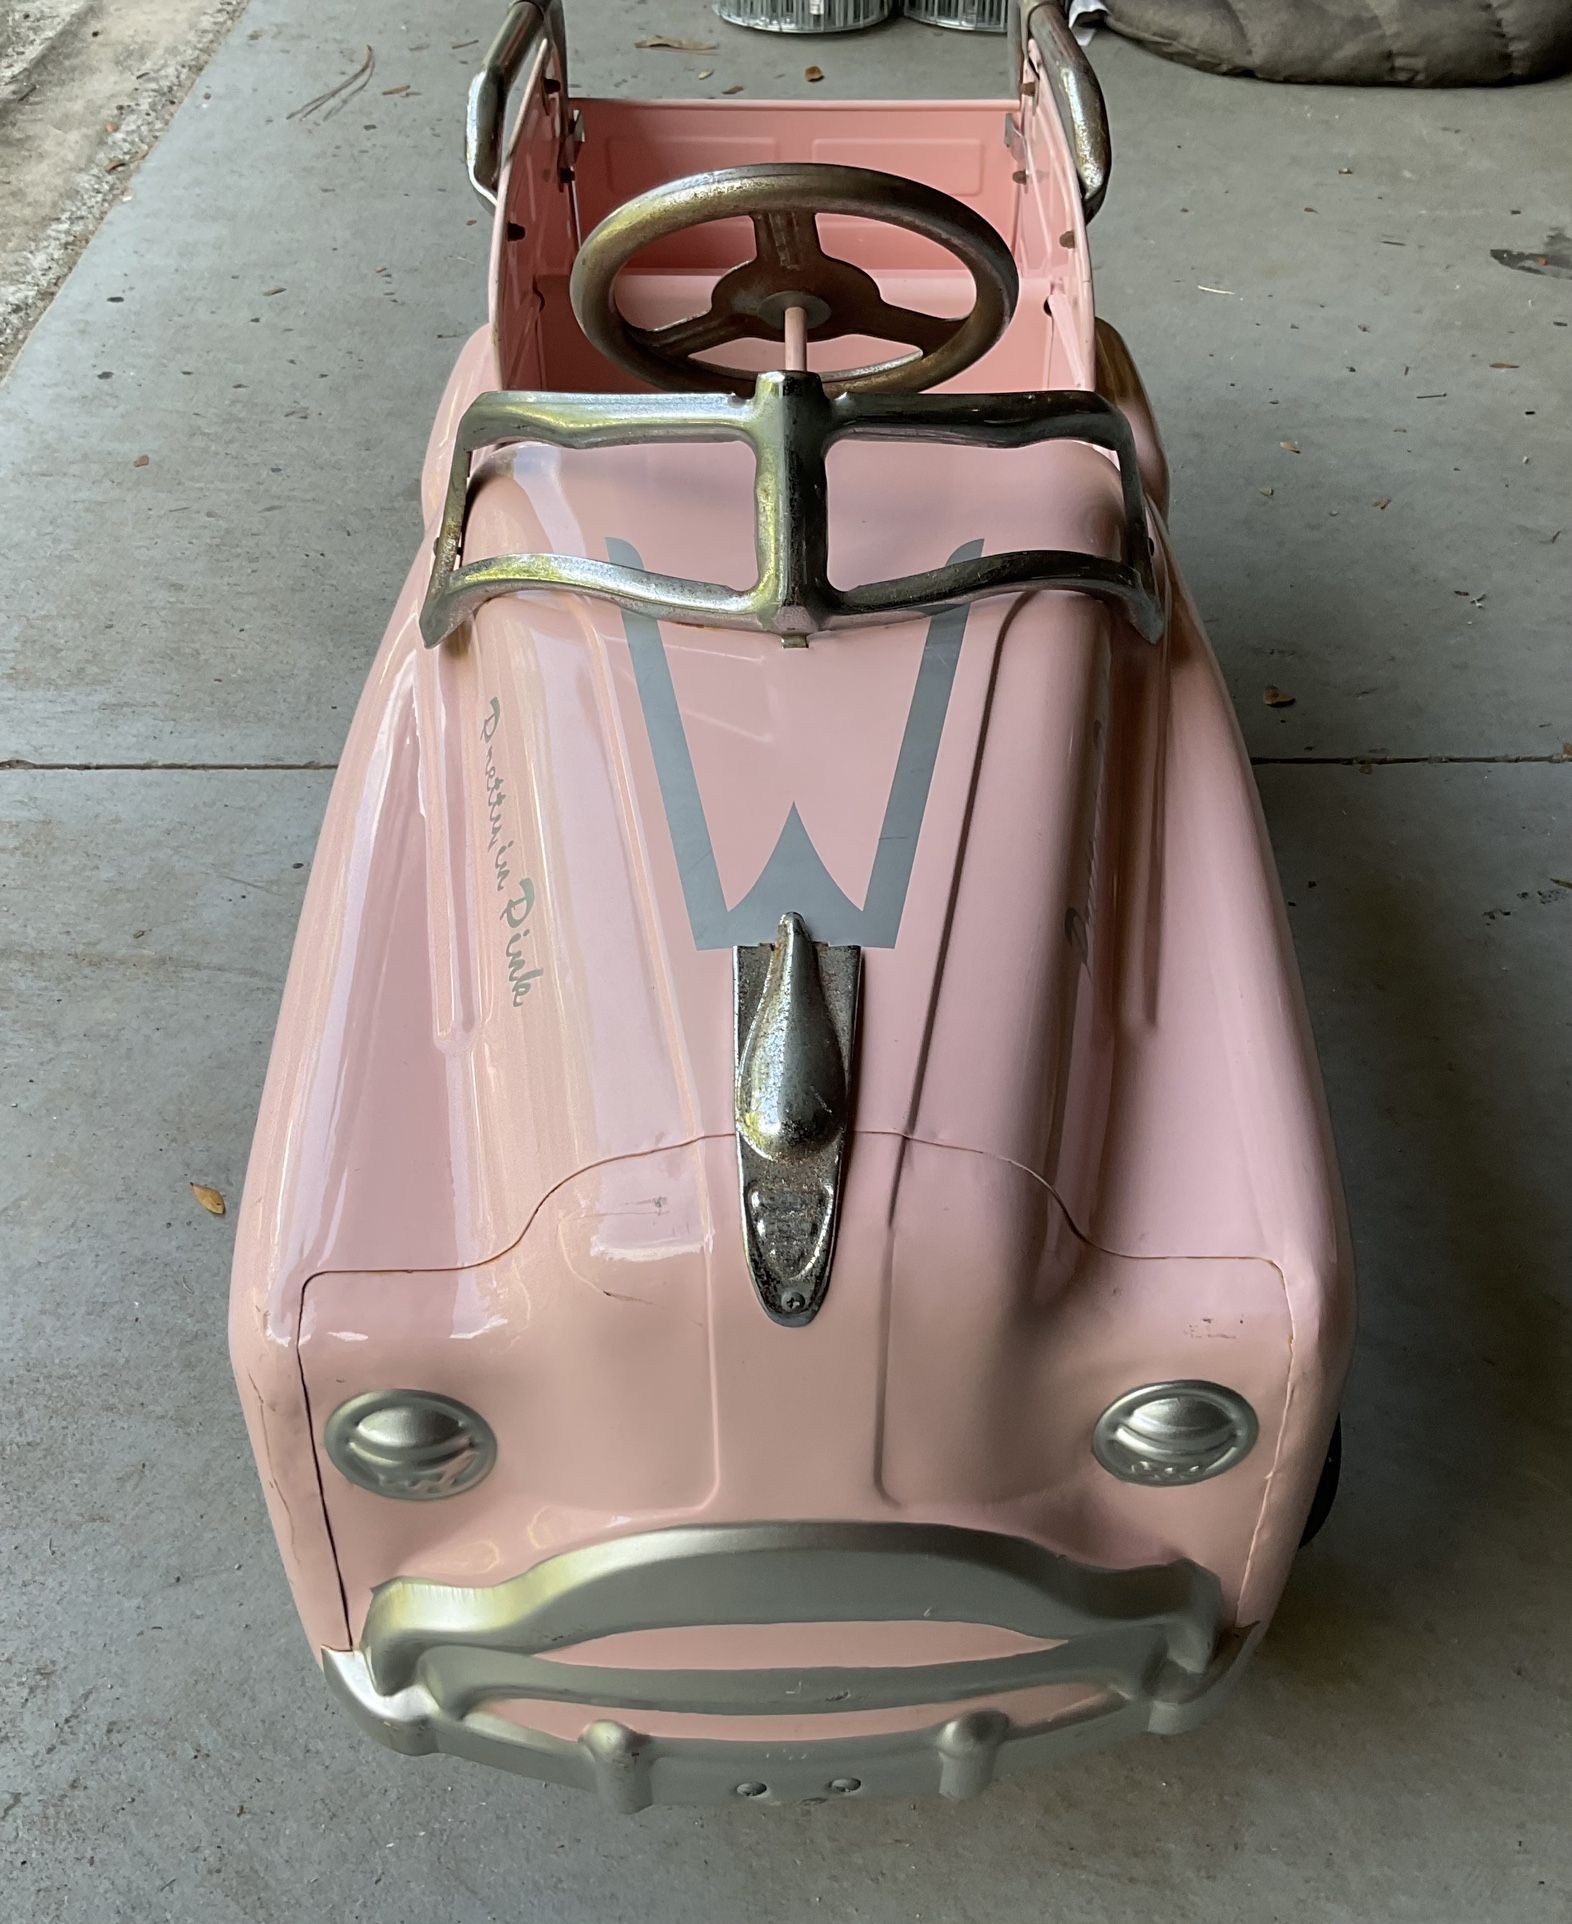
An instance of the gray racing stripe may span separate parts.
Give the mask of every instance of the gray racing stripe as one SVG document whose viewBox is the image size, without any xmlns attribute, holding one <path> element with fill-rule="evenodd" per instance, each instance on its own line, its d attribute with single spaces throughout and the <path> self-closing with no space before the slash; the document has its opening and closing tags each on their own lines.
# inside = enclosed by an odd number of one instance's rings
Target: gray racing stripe
<svg viewBox="0 0 1572 1924">
<path fill-rule="evenodd" d="M 794 804 L 762 873 L 739 902 L 728 908 L 659 625 L 650 617 L 624 609 L 623 616 L 637 686 L 695 943 L 702 950 L 774 942 L 781 914 L 798 913 L 817 942 L 865 947 L 895 946 L 970 607 L 963 605 L 931 617 L 886 807 L 865 904 L 855 905 L 830 875 Z M 644 565 L 632 545 L 614 538 L 606 543 L 610 561 L 633 568 Z M 981 540 L 964 544 L 949 558 L 953 563 L 982 553 Z M 854 634 L 832 645 L 857 645 Z"/>
</svg>

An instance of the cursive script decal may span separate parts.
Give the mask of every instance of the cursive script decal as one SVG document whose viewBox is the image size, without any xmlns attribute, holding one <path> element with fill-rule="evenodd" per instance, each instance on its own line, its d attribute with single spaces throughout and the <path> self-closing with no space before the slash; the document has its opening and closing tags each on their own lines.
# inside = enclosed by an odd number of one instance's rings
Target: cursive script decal
<svg viewBox="0 0 1572 1924">
<path fill-rule="evenodd" d="M 508 986 L 514 1008 L 521 1005 L 543 973 L 539 967 L 531 967 L 526 944 L 531 936 L 530 918 L 536 902 L 536 887 L 531 877 L 515 870 L 515 843 L 508 831 L 509 794 L 496 758 L 495 740 L 501 723 L 500 700 L 492 696 L 480 730 L 485 749 L 484 780 L 488 827 L 487 854 L 491 864 L 495 890 L 504 898 L 498 915 L 506 930 L 504 949 Z"/>
</svg>

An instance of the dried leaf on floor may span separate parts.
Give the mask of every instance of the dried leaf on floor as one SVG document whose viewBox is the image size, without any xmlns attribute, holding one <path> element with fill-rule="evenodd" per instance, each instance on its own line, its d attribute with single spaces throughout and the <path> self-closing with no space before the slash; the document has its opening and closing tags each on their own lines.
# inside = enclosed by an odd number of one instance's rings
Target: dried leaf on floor
<svg viewBox="0 0 1572 1924">
<path fill-rule="evenodd" d="M 1292 440 L 1285 439 L 1281 441 L 1279 445 L 1284 450 L 1298 455 L 1301 451 L 1298 443 Z"/>
<path fill-rule="evenodd" d="M 1268 707 L 1279 708 L 1295 705 L 1296 696 L 1273 685 L 1267 685 L 1263 691 L 1263 701 Z"/>
<path fill-rule="evenodd" d="M 745 91 L 744 83 L 734 83 L 722 89 L 722 93 L 729 96 L 739 94 Z"/>
<path fill-rule="evenodd" d="M 1390 505 L 1391 497 L 1382 497 L 1374 499 L 1373 506 L 1379 510 L 1384 510 Z"/>
<path fill-rule="evenodd" d="M 221 1192 L 207 1185 L 191 1182 L 190 1187 L 193 1195 L 202 1208 L 212 1215 L 220 1217 L 225 1216 L 227 1207 L 225 1198 Z"/>
<path fill-rule="evenodd" d="M 1518 368 L 1519 364 L 1508 361 L 1493 361 L 1488 365 L 1493 369 L 1514 369 Z"/>
<path fill-rule="evenodd" d="M 635 41 L 635 46 L 640 49 L 658 49 L 690 52 L 715 50 L 719 43 L 689 38 L 661 35 L 656 35 Z"/>
<path fill-rule="evenodd" d="M 822 69 L 816 65 L 810 65 L 805 69 L 804 76 L 805 80 L 811 83 L 821 82 L 825 77 Z"/>
<path fill-rule="evenodd" d="M 715 70 L 707 68 L 698 70 L 696 78 L 701 81 L 712 78 Z"/>
</svg>

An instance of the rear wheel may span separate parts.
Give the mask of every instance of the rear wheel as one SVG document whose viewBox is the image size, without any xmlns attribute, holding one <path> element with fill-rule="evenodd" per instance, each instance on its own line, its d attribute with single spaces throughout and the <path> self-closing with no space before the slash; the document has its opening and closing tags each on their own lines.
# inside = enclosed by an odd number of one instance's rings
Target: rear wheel
<svg viewBox="0 0 1572 1924">
<path fill-rule="evenodd" d="M 1301 1548 L 1310 1543 L 1321 1531 L 1332 1511 L 1339 1488 L 1342 1454 L 1342 1426 L 1340 1415 L 1336 1422 L 1322 1469 L 1301 1537 Z"/>
</svg>

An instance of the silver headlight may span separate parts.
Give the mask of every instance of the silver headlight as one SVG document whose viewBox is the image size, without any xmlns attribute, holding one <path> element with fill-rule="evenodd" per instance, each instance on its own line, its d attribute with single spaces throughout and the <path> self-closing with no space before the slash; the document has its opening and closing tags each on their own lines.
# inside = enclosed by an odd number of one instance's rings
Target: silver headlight
<svg viewBox="0 0 1572 1924">
<path fill-rule="evenodd" d="M 1241 1460 L 1254 1445 L 1259 1431 L 1255 1413 L 1243 1396 L 1215 1383 L 1187 1380 L 1144 1386 L 1117 1398 L 1100 1416 L 1093 1434 L 1093 1452 L 1102 1466 L 1124 1481 L 1149 1485 L 1192 1484 L 1220 1474 Z"/>
<path fill-rule="evenodd" d="M 431 1500 L 454 1495 L 479 1483 L 493 1467 L 497 1446 L 490 1426 L 476 1412 L 452 1398 L 422 1390 L 392 1389 L 363 1392 L 340 1405 L 325 1423 L 324 1442 L 331 1461 L 348 1480 L 379 1495 L 406 1500 Z"/>
</svg>

